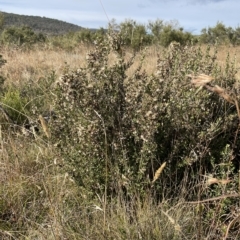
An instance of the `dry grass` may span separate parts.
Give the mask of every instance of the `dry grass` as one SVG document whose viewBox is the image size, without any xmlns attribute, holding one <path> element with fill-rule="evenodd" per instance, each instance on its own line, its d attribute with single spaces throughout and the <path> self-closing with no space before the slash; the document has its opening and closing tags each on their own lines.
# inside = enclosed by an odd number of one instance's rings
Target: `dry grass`
<svg viewBox="0 0 240 240">
<path fill-rule="evenodd" d="M 229 53 L 230 59 L 231 60 L 237 59 L 236 60 L 236 68 L 240 69 L 240 47 L 238 46 L 235 47 L 231 45 L 228 46 L 222 45 L 218 48 L 217 58 L 217 62 L 220 66 L 224 68 L 226 64 L 226 60 Z M 237 75 L 236 75 L 239 80 L 240 80 L 240 72 L 238 71 Z M 206 50 L 206 46 L 202 46 L 202 49 Z M 212 53 L 213 53 L 213 49 L 209 52 Z"/>
<path fill-rule="evenodd" d="M 85 66 L 85 59 L 86 55 L 89 50 L 86 46 L 80 44 L 79 48 L 78 48 L 71 52 L 61 49 L 56 50 L 46 49 L 36 49 L 27 51 L 23 51 L 15 49 L 3 48 L 1 51 L 2 54 L 7 61 L 7 63 L 1 70 L 3 75 L 7 77 L 7 79 L 15 84 L 20 84 L 26 81 L 33 80 L 37 81 L 48 73 L 54 70 L 59 77 L 62 74 L 67 65 L 73 69 Z M 221 46 L 218 52 L 218 56 L 217 60 L 220 66 L 224 67 L 228 53 L 230 54 L 230 58 L 233 59 L 236 57 L 237 68 L 240 68 L 240 54 L 238 54 L 240 51 L 240 47 L 233 47 Z M 156 71 L 157 54 L 162 50 L 155 47 L 149 47 L 146 52 L 146 58 L 144 63 L 144 67 L 148 74 L 150 74 Z M 141 56 L 137 56 L 137 61 L 135 61 L 131 71 L 130 69 L 129 73 L 130 75 L 138 64 Z M 125 58 L 129 58 L 131 54 L 128 52 Z M 204 49 L 207 47 L 203 46 L 202 48 Z M 236 76 L 240 79 L 240 75 Z"/>
<path fill-rule="evenodd" d="M 238 99 L 236 95 L 230 93 L 229 94 L 227 90 L 217 85 L 213 85 L 209 83 L 215 79 L 213 77 L 203 74 L 201 74 L 197 76 L 193 76 L 189 75 L 192 79 L 191 83 L 195 86 L 198 87 L 204 87 L 210 91 L 215 93 L 217 94 L 228 102 L 236 106 L 237 111 L 239 120 L 240 120 L 240 113 Z"/>
<path fill-rule="evenodd" d="M 76 185 L 73 179 L 63 171 L 61 167 L 54 163 L 58 157 L 53 148 L 46 143 L 41 143 L 38 139 L 31 142 L 26 138 L 22 137 L 15 138 L 4 134 L 1 136 L 0 175 L 0 181 L 1 185 L 0 190 L 0 239 L 6 240 L 19 239 L 47 239 L 51 240 L 62 239 L 89 239 L 93 240 L 102 239 L 158 239 L 163 240 L 171 238 L 176 239 L 188 239 L 183 232 L 188 228 L 189 221 L 194 217 L 194 211 L 191 212 L 185 204 L 173 203 L 165 201 L 158 205 L 147 193 L 144 202 L 136 195 L 136 199 L 127 203 L 123 195 L 119 194 L 119 198 L 108 203 L 105 210 L 106 217 L 105 224 L 103 217 L 104 202 L 102 197 L 98 196 L 95 201 L 89 201 L 86 196 L 83 190 Z"/>
<path fill-rule="evenodd" d="M 58 49 L 40 48 L 36 48 L 32 50 L 27 51 L 23 51 L 20 49 L 15 49 L 6 47 L 2 47 L 1 52 L 4 57 L 7 61 L 7 63 L 2 69 L 3 74 L 13 81 L 15 83 L 20 83 L 24 80 L 28 80 L 32 78 L 37 80 L 43 76 L 48 72 L 54 69 L 59 76 L 63 71 L 66 66 L 66 64 L 74 68 L 80 67 L 85 65 L 85 59 L 86 55 L 90 48 L 83 45 L 78 45 L 80 46 L 73 51 L 70 51 L 62 49 Z M 236 58 L 237 67 L 240 67 L 240 47 L 226 46 L 220 46 L 217 56 L 217 62 L 224 68 L 226 60 L 228 53 L 229 53 L 231 59 Z M 147 49 L 146 53 L 146 57 L 144 67 L 149 74 L 153 73 L 156 69 L 156 65 L 157 55 L 162 49 L 162 47 L 151 46 Z M 129 58 L 131 54 L 130 50 L 126 55 L 126 58 Z M 134 66 L 138 66 L 138 61 L 134 62 Z M 206 49 L 206 46 L 202 46 L 202 49 Z"/>
<path fill-rule="evenodd" d="M 7 77 L 7 79 L 15 84 L 21 84 L 27 81 L 32 80 L 38 81 L 42 77 L 53 70 L 56 71 L 56 75 L 61 75 L 67 63 L 72 68 L 76 68 L 85 64 L 85 57 L 88 50 L 86 47 L 82 47 L 73 52 L 70 52 L 63 50 L 36 49 L 27 51 L 23 51 L 15 49 L 7 49 L 9 48 L 2 49 L 1 53 L 7 61 L 7 65 L 3 66 L 2 71 L 3 75 Z"/>
</svg>

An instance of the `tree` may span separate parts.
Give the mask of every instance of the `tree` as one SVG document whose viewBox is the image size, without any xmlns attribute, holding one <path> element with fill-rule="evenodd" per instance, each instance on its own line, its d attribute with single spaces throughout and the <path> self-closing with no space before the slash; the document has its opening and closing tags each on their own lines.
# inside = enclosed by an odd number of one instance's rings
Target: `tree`
<svg viewBox="0 0 240 240">
<path fill-rule="evenodd" d="M 149 21 L 148 25 L 148 29 L 149 29 L 151 34 L 153 37 L 153 42 L 155 43 L 159 42 L 162 30 L 163 30 L 164 25 L 163 20 L 158 19 L 153 22 L 154 21 Z"/>
<path fill-rule="evenodd" d="M 176 29 L 175 27 L 169 24 L 164 26 L 163 25 L 162 31 L 160 36 L 160 40 L 159 40 L 161 45 L 165 47 L 167 47 L 170 43 L 174 41 L 179 43 L 183 45 L 188 44 L 186 43 L 191 42 L 195 39 L 194 38 L 191 33 L 183 31 L 183 28 Z"/>
<path fill-rule="evenodd" d="M 126 20 L 120 24 L 120 31 L 124 39 L 126 45 L 129 46 L 133 47 L 134 50 L 139 50 L 141 46 L 144 46 L 150 44 L 150 35 L 147 34 L 147 30 L 145 26 L 145 25 L 138 23 L 135 21 L 131 19 L 127 19 L 129 20 Z"/>
<path fill-rule="evenodd" d="M 218 42 L 216 43 L 221 43 L 225 44 L 230 42 L 233 41 L 234 43 L 234 32 L 232 28 L 227 28 L 223 23 L 219 22 L 217 22 L 216 26 L 202 29 L 200 38 L 200 42 L 205 43 L 210 43 L 212 44 Z"/>
<path fill-rule="evenodd" d="M 111 29 L 113 31 L 119 31 L 119 27 L 120 27 L 118 23 L 117 25 L 116 19 L 112 18 L 114 19 L 110 19 L 112 20 L 108 23 L 108 29 Z"/>
</svg>

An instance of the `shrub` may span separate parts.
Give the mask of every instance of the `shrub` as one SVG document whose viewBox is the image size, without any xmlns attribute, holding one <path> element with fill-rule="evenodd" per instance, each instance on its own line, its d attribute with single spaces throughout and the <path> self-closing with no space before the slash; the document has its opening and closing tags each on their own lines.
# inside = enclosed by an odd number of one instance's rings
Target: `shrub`
<svg viewBox="0 0 240 240">
<path fill-rule="evenodd" d="M 69 168 L 79 185 L 90 191 L 95 190 L 102 192 L 104 188 L 116 192 L 123 190 L 131 194 L 135 191 L 144 191 L 148 188 L 154 173 L 161 163 L 166 161 L 164 184 L 156 185 L 163 195 L 166 187 L 170 188 L 175 195 L 178 191 L 178 187 L 187 169 L 197 178 L 205 172 L 211 171 L 214 165 L 222 162 L 221 153 L 232 140 L 233 134 L 237 127 L 233 120 L 237 118 L 236 110 L 232 108 L 231 104 L 220 99 L 216 94 L 205 91 L 196 90 L 190 83 L 189 73 L 197 74 L 202 73 L 210 74 L 223 85 L 229 82 L 222 82 L 222 78 L 234 82 L 235 69 L 231 63 L 226 71 L 222 71 L 216 62 L 216 52 L 211 56 L 209 47 L 205 53 L 200 49 L 192 46 L 182 47 L 177 43 L 172 43 L 168 50 L 161 52 L 157 65 L 158 71 L 152 75 L 147 75 L 142 66 L 144 59 L 144 54 L 138 67 L 131 76 L 127 76 L 128 69 L 132 66 L 135 56 L 126 62 L 124 58 L 123 40 L 120 34 L 114 34 L 104 41 L 96 45 L 94 50 L 87 54 L 87 67 L 68 72 L 61 77 L 57 83 L 57 97 L 55 101 L 55 107 L 59 113 L 59 122 L 53 126 L 57 142 Z M 109 64 L 109 53 L 116 55 L 116 62 Z"/>
</svg>

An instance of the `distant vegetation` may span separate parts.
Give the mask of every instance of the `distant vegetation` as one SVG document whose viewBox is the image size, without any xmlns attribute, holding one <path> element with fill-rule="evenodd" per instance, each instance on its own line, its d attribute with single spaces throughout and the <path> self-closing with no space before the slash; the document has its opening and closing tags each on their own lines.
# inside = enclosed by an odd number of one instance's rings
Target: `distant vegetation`
<svg viewBox="0 0 240 240">
<path fill-rule="evenodd" d="M 34 16 L 28 16 L 10 13 L 2 12 L 2 13 L 4 17 L 4 27 L 7 28 L 15 26 L 13 27 L 18 27 L 27 26 L 34 30 L 36 32 L 40 32 L 44 34 L 52 34 L 56 35 L 63 34 L 74 31 L 79 31 L 83 28 L 74 24 L 73 24 L 58 20 L 44 17 Z"/>
<path fill-rule="evenodd" d="M 146 24 L 139 23 L 131 19 L 127 19 L 119 24 L 113 19 L 109 24 L 109 26 L 113 31 L 121 33 L 122 39 L 124 45 L 138 51 L 146 46 L 155 45 L 166 47 L 173 41 L 180 43 L 181 45 L 192 44 L 230 44 L 235 46 L 240 44 L 240 26 L 235 29 L 231 27 L 226 27 L 223 23 L 219 22 L 213 27 L 206 28 L 202 29 L 201 34 L 197 36 L 183 29 L 177 21 L 164 22 L 163 20 L 157 19 L 154 21 L 150 21 Z M 63 48 L 72 49 L 82 43 L 92 44 L 96 41 L 103 40 L 106 36 L 107 30 L 102 28 L 97 30 L 95 29 L 87 29 L 76 25 L 53 19 L 43 17 L 27 16 L 1 12 L 0 23 L 2 31 L 0 38 L 3 44 L 27 45 L 28 46 L 40 42 L 46 42 L 47 37 L 48 35 L 48 42 L 53 46 Z"/>
</svg>

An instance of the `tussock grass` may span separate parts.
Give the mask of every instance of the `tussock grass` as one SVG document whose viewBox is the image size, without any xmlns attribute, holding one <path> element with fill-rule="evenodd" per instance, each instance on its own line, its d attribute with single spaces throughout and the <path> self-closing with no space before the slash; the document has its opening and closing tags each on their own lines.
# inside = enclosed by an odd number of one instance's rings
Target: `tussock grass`
<svg viewBox="0 0 240 240">
<path fill-rule="evenodd" d="M 187 221 L 191 219 L 189 213 L 186 214 L 184 205 L 175 207 L 166 200 L 159 204 L 147 194 L 144 201 L 138 198 L 127 201 L 121 193 L 118 198 L 108 202 L 106 209 L 106 223 L 104 229 L 103 214 L 103 200 L 101 196 L 97 197 L 95 200 L 89 201 L 85 192 L 75 184 L 74 180 L 59 167 L 53 160 L 57 157 L 54 149 L 46 144 L 41 144 L 37 141 L 29 142 L 29 140 L 20 138 L 16 139 L 10 136 L 2 136 L 0 180 L 1 180 L 0 224 L 1 228 L 0 235 L 2 239 L 103 239 L 164 239 L 168 238 L 179 239 L 183 234 L 183 228 L 188 228 Z M 180 230 L 176 222 L 181 222 L 181 228 Z"/>
</svg>

